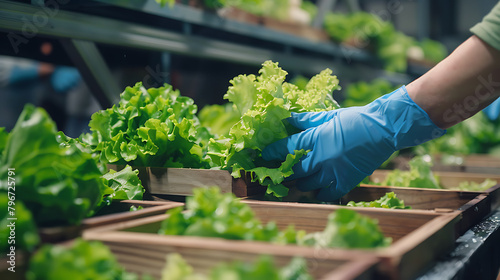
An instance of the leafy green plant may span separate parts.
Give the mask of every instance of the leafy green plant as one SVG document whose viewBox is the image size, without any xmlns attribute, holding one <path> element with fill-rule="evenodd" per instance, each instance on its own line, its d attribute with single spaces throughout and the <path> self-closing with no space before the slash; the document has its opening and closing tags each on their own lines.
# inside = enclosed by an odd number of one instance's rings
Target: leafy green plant
<svg viewBox="0 0 500 280">
<path fill-rule="evenodd" d="M 107 280 L 111 279 L 116 280 L 136 280 L 140 279 L 136 275 L 126 272 L 123 268 L 117 261 L 115 257 L 111 252 L 108 247 L 97 241 L 85 241 L 81 239 L 76 239 L 72 245 L 67 247 L 60 245 L 47 244 L 41 247 L 32 257 L 29 262 L 29 267 L 25 277 L 29 280 L 70 279 L 81 280 L 93 279 L 98 280 Z M 144 280 L 152 278 L 144 277 Z"/>
<path fill-rule="evenodd" d="M 33 251 L 40 242 L 40 238 L 37 232 L 37 229 L 31 214 L 22 201 L 9 200 L 9 197 L 7 192 L 0 191 L 0 240 L 3 240 L 0 244 L 0 253 L 10 253 L 10 246 L 14 246 L 17 250 L 18 253 L 20 250 Z M 12 229 L 15 233 L 14 238 L 9 238 Z M 8 201 L 14 201 L 15 205 L 9 205 Z M 8 218 L 16 218 L 16 220 L 11 220 Z M 16 211 L 8 211 L 13 208 Z M 15 222 L 13 228 L 11 222 Z"/>
<path fill-rule="evenodd" d="M 337 103 L 331 96 L 331 92 L 339 88 L 337 77 L 332 75 L 331 69 L 325 69 L 319 74 L 311 78 L 303 91 L 293 84 L 285 82 L 287 72 L 281 69 L 277 64 L 267 60 L 259 71 L 260 76 L 250 75 L 239 75 L 230 81 L 231 85 L 224 97 L 232 103 L 234 108 L 241 116 L 239 121 L 231 127 L 228 136 L 210 140 L 208 155 L 211 159 L 212 165 L 232 172 L 233 177 L 238 178 L 245 173 L 250 174 L 251 180 L 267 187 L 267 193 L 280 197 L 287 196 L 288 190 L 282 183 L 285 178 L 293 174 L 292 168 L 306 152 L 301 150 L 287 156 L 285 162 L 267 162 L 262 159 L 261 152 L 267 145 L 288 136 L 296 131 L 291 129 L 285 119 L 291 116 L 291 112 L 303 112 L 332 110 L 339 107 Z"/>
<path fill-rule="evenodd" d="M 410 187 L 419 188 L 428 188 L 441 189 L 438 177 L 434 175 L 432 171 L 431 172 L 432 163 L 429 156 L 419 156 L 412 158 L 409 162 L 410 171 L 404 171 L 396 169 L 388 173 L 386 179 L 380 184 L 388 186 Z"/>
<path fill-rule="evenodd" d="M 18 249 L 33 250 L 39 240 L 36 227 L 75 225 L 79 224 L 81 220 L 92 215 L 99 209 L 110 203 L 114 199 L 141 199 L 144 191 L 136 172 L 129 167 L 118 173 L 103 175 L 106 171 L 106 166 L 99 163 L 86 146 L 75 139 L 68 138 L 61 132 L 57 132 L 55 124 L 44 110 L 30 105 L 26 105 L 14 128 L 9 134 L 5 133 L 3 137 L 6 141 L 4 151 L 0 159 L 0 192 L 5 199 L 10 191 L 15 199 L 16 230 L 18 239 Z M 0 211 L 3 224 L 7 223 L 8 212 L 7 201 L 0 200 L 2 207 Z"/>
<path fill-rule="evenodd" d="M 467 155 L 477 153 L 483 154 L 500 155 L 499 151 L 500 145 L 500 126 L 498 123 L 492 122 L 487 118 L 485 114 L 481 112 L 448 129 L 446 134 L 439 138 L 435 139 L 413 148 L 414 152 L 419 155 L 423 155 L 427 154 L 432 155 L 440 154 L 463 155 Z"/>
<path fill-rule="evenodd" d="M 0 191 L 8 191 L 8 168 L 15 168 L 16 201 L 22 201 L 31 212 L 38 226 L 69 224 L 76 224 L 102 203 L 104 195 L 112 193 L 112 189 L 106 186 L 102 178 L 102 174 L 91 155 L 83 152 L 75 146 L 68 146 L 60 145 L 56 139 L 57 133 L 55 124 L 43 109 L 37 108 L 27 104 L 15 126 L 9 135 L 4 152 L 0 161 Z"/>
<path fill-rule="evenodd" d="M 349 201 L 346 206 L 361 207 L 373 207 L 377 208 L 400 209 L 411 209 L 411 207 L 409 206 L 405 206 L 404 201 L 398 198 L 394 192 L 389 192 L 385 194 L 385 195 L 378 199 L 373 201 L 367 202 L 363 201 L 357 202 L 353 201 Z"/>
<path fill-rule="evenodd" d="M 488 189 L 496 185 L 497 185 L 497 181 L 489 179 L 487 179 L 481 183 L 478 183 L 470 181 L 461 182 L 458 186 L 459 191 L 460 190 L 469 191 L 483 191 Z"/>
<path fill-rule="evenodd" d="M 391 83 L 385 80 L 381 79 L 375 79 L 369 82 L 361 81 L 354 83 L 348 85 L 345 89 L 345 99 L 343 102 L 343 107 L 359 106 L 363 106 L 371 102 L 385 94 L 389 93 L 395 90 L 397 87 L 392 85 Z"/>
<path fill-rule="evenodd" d="M 408 36 L 401 32 L 397 31 L 392 23 L 384 20 L 374 14 L 361 11 L 347 14 L 336 13 L 330 12 L 325 16 L 324 25 L 326 31 L 333 40 L 340 43 L 346 43 L 355 47 L 366 49 L 374 54 L 379 58 L 383 65 L 385 70 L 392 72 L 403 72 L 407 70 L 408 51 L 412 48 L 419 48 L 422 58 L 433 62 L 437 62 L 441 60 L 446 56 L 447 52 L 446 48 L 439 42 L 428 39 L 419 42 L 412 37 Z"/>
<path fill-rule="evenodd" d="M 231 103 L 227 103 L 223 105 L 213 104 L 215 105 L 206 105 L 199 111 L 198 116 L 201 126 L 205 127 L 209 129 L 210 133 L 214 135 L 214 138 L 218 138 L 220 136 L 228 136 L 230 131 L 231 127 L 239 121 L 241 116 L 233 107 Z"/>
<path fill-rule="evenodd" d="M 386 247 L 392 242 L 392 238 L 386 238 L 380 230 L 377 221 L 365 216 L 361 215 L 355 211 L 345 208 L 338 209 L 329 215 L 327 224 L 324 231 L 309 234 L 299 241 L 299 245 L 314 246 L 324 248 L 332 247 L 337 248 L 367 248 Z"/>
<path fill-rule="evenodd" d="M 127 87 L 121 95 L 120 104 L 93 114 L 89 124 L 92 134 L 88 134 L 82 137 L 83 141 L 90 145 L 93 151 L 99 153 L 102 161 L 106 163 L 114 163 L 120 165 L 129 164 L 133 166 L 178 167 L 203 168 L 209 168 L 208 162 L 204 160 L 204 147 L 210 136 L 206 130 L 200 124 L 196 115 L 197 107 L 191 98 L 180 96 L 179 91 L 166 84 L 162 87 L 145 89 L 140 82 L 133 87 Z"/>
<path fill-rule="evenodd" d="M 390 239 L 384 238 L 376 222 L 349 209 L 338 209 L 329 216 L 327 225 L 324 231 L 307 234 L 303 230 L 296 231 L 293 225 L 289 225 L 284 231 L 279 231 L 274 221 L 264 225 L 256 217 L 251 207 L 241 202 L 231 193 L 221 194 L 218 187 L 210 188 L 201 188 L 193 190 L 193 197 L 188 197 L 186 201 L 186 211 L 179 207 L 167 211 L 169 217 L 164 220 L 158 233 L 168 235 L 181 235 L 211 237 L 239 240 L 248 240 L 263 241 L 281 244 L 295 244 L 307 246 L 318 246 L 350 248 L 373 248 L 390 244 Z"/>
<path fill-rule="evenodd" d="M 313 280 L 307 271 L 307 265 L 304 259 L 299 257 L 292 258 L 289 264 L 283 268 L 279 268 L 275 265 L 272 257 L 267 255 L 260 255 L 254 263 L 246 263 L 239 261 L 234 261 L 230 263 L 222 263 L 212 268 L 207 275 L 195 273 L 193 268 L 177 253 L 172 253 L 167 256 L 167 263 L 162 273 L 162 280 L 217 280 L 221 279 L 244 280 L 258 279 L 275 280 Z"/>
</svg>

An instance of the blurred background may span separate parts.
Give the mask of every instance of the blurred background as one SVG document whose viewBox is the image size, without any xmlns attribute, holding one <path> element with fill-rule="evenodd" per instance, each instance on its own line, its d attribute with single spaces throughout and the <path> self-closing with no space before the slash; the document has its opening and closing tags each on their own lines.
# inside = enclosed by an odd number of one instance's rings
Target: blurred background
<svg viewBox="0 0 500 280">
<path fill-rule="evenodd" d="M 141 82 L 147 87 L 157 87 L 167 82 L 183 94 L 193 98 L 200 109 L 209 104 L 222 104 L 231 79 L 240 74 L 256 73 L 265 60 L 277 61 L 289 74 L 287 79 L 299 85 L 325 68 L 331 68 L 340 81 L 343 90 L 334 93 L 334 98 L 344 106 L 363 105 L 401 85 L 409 82 L 421 75 L 442 59 L 470 35 L 469 28 L 481 20 L 497 2 L 492 0 L 469 1 L 461 0 L 361 0 L 357 1 L 255 0 L 203 0 L 191 1 L 139 0 L 97 0 L 89 1 L 67 0 L 0 0 L 0 126 L 11 131 L 24 105 L 28 103 L 45 108 L 56 122 L 59 130 L 74 138 L 87 131 L 91 114 L 114 104 L 125 87 Z"/>
</svg>

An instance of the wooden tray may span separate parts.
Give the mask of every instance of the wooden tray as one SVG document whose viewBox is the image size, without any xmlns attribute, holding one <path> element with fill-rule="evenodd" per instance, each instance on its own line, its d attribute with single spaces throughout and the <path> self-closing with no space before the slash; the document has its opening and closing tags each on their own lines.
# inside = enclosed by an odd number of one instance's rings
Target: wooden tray
<svg viewBox="0 0 500 280">
<path fill-rule="evenodd" d="M 97 235 L 87 235 L 87 239 L 99 240 L 108 246 L 127 271 L 142 274 L 146 273 L 157 279 L 161 279 L 161 272 L 166 263 L 165 259 L 167 254 L 175 252 L 180 254 L 189 265 L 193 266 L 195 272 L 207 274 L 211 268 L 223 262 L 241 261 L 246 262 L 255 262 L 258 256 L 265 254 L 273 257 L 275 264 L 281 267 L 288 264 L 293 256 L 300 256 L 306 259 L 310 274 L 316 279 L 330 280 L 345 279 L 374 279 L 376 271 L 375 267 L 378 261 L 375 257 L 365 256 L 360 259 L 358 255 L 342 256 L 328 256 L 321 258 L 317 258 L 312 250 L 297 254 L 294 250 L 290 251 L 285 247 L 279 248 L 260 243 L 252 244 L 244 244 L 245 249 L 236 248 L 233 244 L 220 239 L 212 239 L 208 244 L 206 239 L 193 237 L 188 239 L 176 236 L 165 238 L 163 236 L 137 233 L 132 235 L 122 232 L 104 232 Z"/>
<path fill-rule="evenodd" d="M 265 193 L 266 188 L 256 183 L 251 183 L 249 178 L 244 177 L 236 179 L 232 177 L 230 173 L 226 170 L 199 169 L 181 168 L 147 167 L 131 167 L 139 171 L 139 177 L 146 191 L 144 195 L 145 199 L 154 200 L 154 195 L 164 195 L 191 196 L 193 188 L 218 186 L 222 193 L 232 192 L 238 197 L 245 197 Z M 120 170 L 125 166 L 108 165 L 109 169 Z"/>
<path fill-rule="evenodd" d="M 381 261 L 377 268 L 378 272 L 388 279 L 407 279 L 416 277 L 422 270 L 427 268 L 431 263 L 454 247 L 454 225 L 458 219 L 459 211 L 445 214 L 439 214 L 428 211 L 414 210 L 410 212 L 404 210 L 374 209 L 359 208 L 355 209 L 360 213 L 379 220 L 380 228 L 385 235 L 393 238 L 393 244 L 387 248 L 368 250 L 325 249 L 295 246 L 274 245 L 261 242 L 226 240 L 215 238 L 208 238 L 181 236 L 160 236 L 152 233 L 156 233 L 161 223 L 168 215 L 159 215 L 97 228 L 84 232 L 84 238 L 93 239 L 101 239 L 109 233 L 114 238 L 120 235 L 134 239 L 144 235 L 166 240 L 172 240 L 173 244 L 184 242 L 203 248 L 220 249 L 222 245 L 235 248 L 241 252 L 252 252 L 256 246 L 262 246 L 273 252 L 285 252 L 290 255 L 313 254 L 319 259 L 327 256 L 338 257 L 354 254 L 361 258 L 366 256 L 376 257 Z M 260 202 L 248 200 L 244 202 L 251 206 L 260 220 L 264 223 L 275 221 L 278 227 L 283 230 L 290 224 L 294 224 L 297 230 L 304 230 L 308 232 L 322 231 L 327 223 L 327 218 L 330 213 L 343 206 L 327 205 L 318 205 L 278 202 Z"/>
<path fill-rule="evenodd" d="M 104 225 L 106 225 L 160 214 L 164 214 L 169 209 L 185 205 L 184 203 L 176 202 L 163 202 L 149 201 L 127 200 L 120 201 L 116 201 L 106 207 L 104 215 L 101 215 L 84 219 L 80 225 L 68 226 L 45 227 L 39 228 L 39 234 L 42 242 L 52 243 L 59 242 L 75 238 L 81 235 L 84 230 Z M 131 206 L 137 207 L 141 206 L 144 208 L 133 212 L 129 210 Z"/>
<path fill-rule="evenodd" d="M 455 224 L 456 236 L 457 238 L 467 231 L 471 227 L 481 221 L 485 216 L 491 212 L 491 200 L 485 195 L 480 192 L 459 191 L 428 189 L 382 186 L 362 184 L 341 198 L 340 204 L 344 205 L 351 201 L 359 202 L 362 201 L 372 201 L 378 199 L 389 192 L 394 192 L 398 198 L 403 200 L 407 206 L 411 206 L 413 210 L 431 210 L 437 213 L 448 213 L 454 211 L 461 211 L 460 220 Z"/>
<path fill-rule="evenodd" d="M 432 173 L 439 176 L 439 181 L 442 186 L 446 189 L 453 190 L 462 182 L 466 181 L 470 181 L 478 183 L 482 183 L 487 179 L 497 180 L 497 182 L 500 182 L 500 175 L 486 174 L 474 173 L 452 172 L 448 172 L 436 171 Z M 499 184 L 486 190 L 477 192 L 489 196 L 490 200 L 491 208 L 494 209 L 500 206 L 500 184 Z M 385 179 L 387 175 L 392 170 L 379 170 L 381 169 L 373 171 L 375 172 L 370 176 L 370 181 L 377 182 L 381 182 Z"/>
</svg>

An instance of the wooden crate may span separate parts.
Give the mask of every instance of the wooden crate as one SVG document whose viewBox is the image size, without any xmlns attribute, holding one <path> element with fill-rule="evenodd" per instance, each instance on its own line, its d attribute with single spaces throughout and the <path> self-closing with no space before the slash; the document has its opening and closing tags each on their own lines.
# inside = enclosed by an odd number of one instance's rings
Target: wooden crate
<svg viewBox="0 0 500 280">
<path fill-rule="evenodd" d="M 255 262 L 258 256 L 265 255 L 272 256 L 276 265 L 280 267 L 287 265 L 294 255 L 303 257 L 307 263 L 310 274 L 316 279 L 330 280 L 339 279 L 374 279 L 376 272 L 375 267 L 378 261 L 375 257 L 352 254 L 345 256 L 335 255 L 317 258 L 313 251 L 302 252 L 297 254 L 294 250 L 290 251 L 288 247 L 269 246 L 260 242 L 258 243 L 240 244 L 243 248 L 233 246 L 232 242 L 219 239 L 212 239 L 208 244 L 207 239 L 194 237 L 188 238 L 173 236 L 167 238 L 163 236 L 147 234 L 129 234 L 122 232 L 102 232 L 96 235 L 87 235 L 86 239 L 99 240 L 108 246 L 121 264 L 125 267 L 126 271 L 142 274 L 146 273 L 157 279 L 161 279 L 161 272 L 166 262 L 166 256 L 170 253 L 179 253 L 189 265 L 193 266 L 195 272 L 206 274 L 215 266 L 223 262 L 232 262 L 236 261 L 249 262 Z"/>
<path fill-rule="evenodd" d="M 432 174 L 439 176 L 439 181 L 443 188 L 451 190 L 456 190 L 457 186 L 462 182 L 467 181 L 473 182 L 480 183 L 484 182 L 488 178 L 496 181 L 500 183 L 500 175 L 475 173 L 453 172 L 436 171 Z M 488 196 L 490 200 L 491 207 L 492 209 L 500 207 L 500 184 L 499 184 L 486 190 L 478 192 Z M 384 181 L 387 175 L 392 170 L 379 170 L 374 171 L 372 175 L 370 175 L 370 181 L 377 183 Z"/>
<path fill-rule="evenodd" d="M 448 213 L 454 211 L 461 211 L 460 220 L 455 224 L 456 236 L 457 238 L 467 231 L 471 227 L 481 221 L 485 216 L 491 212 L 491 202 L 490 198 L 480 192 L 427 189 L 398 187 L 370 185 L 362 184 L 341 198 L 340 204 L 344 205 L 351 201 L 357 202 L 364 201 L 372 201 L 378 199 L 389 192 L 394 192 L 398 198 L 403 200 L 406 206 L 411 206 L 413 210 L 430 210 L 439 213 Z"/>
<path fill-rule="evenodd" d="M 79 225 L 66 226 L 44 227 L 39 228 L 39 234 L 42 242 L 55 243 L 75 238 L 81 235 L 83 231 L 92 228 L 115 223 L 132 220 L 165 213 L 169 209 L 185 205 L 184 203 L 176 202 L 165 202 L 129 200 L 124 200 L 120 201 L 115 201 L 107 207 L 105 215 L 96 216 L 84 219 Z M 142 205 L 143 209 L 135 211 L 131 211 L 129 210 L 131 206 L 138 207 Z"/>
<path fill-rule="evenodd" d="M 182 236 L 162 236 L 154 237 L 180 243 L 180 241 L 204 248 L 219 249 L 223 245 L 236 248 L 241 252 L 251 252 L 255 246 L 263 246 L 274 252 L 287 252 L 291 255 L 313 254 L 319 259 L 328 256 L 343 256 L 354 254 L 361 256 L 377 257 L 381 262 L 376 268 L 386 279 L 406 279 L 413 278 L 438 258 L 453 248 L 455 239 L 454 226 L 458 219 L 459 212 L 440 214 L 429 211 L 417 210 L 410 211 L 387 209 L 359 208 L 355 210 L 362 214 L 378 220 L 380 227 L 385 236 L 393 238 L 393 244 L 387 248 L 367 250 L 356 249 L 350 250 L 344 249 L 316 248 L 287 245 L 275 245 L 259 242 L 224 240 L 216 238 L 206 238 Z M 279 202 L 262 202 L 246 200 L 244 202 L 251 206 L 259 219 L 264 223 L 275 221 L 278 227 L 283 230 L 290 224 L 294 224 L 296 229 L 308 232 L 322 231 L 327 223 L 328 214 L 343 206 L 327 205 L 319 205 Z M 160 215 L 97 228 L 85 232 L 84 238 L 95 239 L 101 238 L 110 231 L 114 236 L 122 235 L 132 239 L 142 236 L 158 236 L 150 233 L 156 233 L 167 215 Z"/>
<path fill-rule="evenodd" d="M 133 167 L 133 169 L 139 170 L 139 177 L 143 186 L 146 190 L 144 197 L 150 200 L 154 200 L 156 195 L 191 196 L 194 188 L 205 187 L 218 186 L 222 193 L 232 192 L 238 197 L 245 197 L 253 195 L 265 193 L 266 188 L 256 183 L 251 183 L 250 178 L 243 176 L 237 179 L 233 178 L 230 173 L 226 170 L 199 169 L 181 168 L 149 167 Z M 125 166 L 108 165 L 109 169 L 120 170 Z"/>
</svg>

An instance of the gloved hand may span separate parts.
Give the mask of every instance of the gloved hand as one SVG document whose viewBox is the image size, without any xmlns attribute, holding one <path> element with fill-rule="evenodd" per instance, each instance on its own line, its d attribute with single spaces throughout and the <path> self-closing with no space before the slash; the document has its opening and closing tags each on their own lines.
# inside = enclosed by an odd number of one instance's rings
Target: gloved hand
<svg viewBox="0 0 500 280">
<path fill-rule="evenodd" d="M 34 64 L 25 67 L 17 66 L 13 66 L 8 77 L 8 81 L 6 81 L 10 84 L 14 84 L 24 82 L 28 80 L 38 79 L 39 75 L 38 69 L 40 64 L 36 63 L 32 63 Z"/>
<path fill-rule="evenodd" d="M 331 111 L 294 114 L 287 120 L 293 125 L 303 131 L 271 144 L 262 151 L 262 155 L 265 160 L 284 160 L 287 154 L 299 149 L 312 150 L 294 166 L 294 174 L 288 179 L 297 179 L 297 188 L 302 191 L 309 191 L 319 189 L 317 198 L 324 201 L 332 201 L 341 197 L 347 193 L 391 156 L 393 152 L 406 147 L 414 146 L 443 135 L 446 131 L 438 127 L 431 121 L 426 112 L 413 102 L 404 86 L 391 93 L 381 97 L 366 106 L 345 108 Z"/>
<path fill-rule="evenodd" d="M 491 121 L 496 121 L 498 118 L 500 114 L 500 98 L 499 98 L 493 102 L 488 106 L 482 110 Z"/>
<path fill-rule="evenodd" d="M 52 86 L 56 92 L 60 93 L 64 93 L 71 89 L 77 85 L 81 78 L 80 74 L 76 68 L 63 66 L 58 66 L 60 67 L 56 67 L 51 77 L 51 82 Z"/>
</svg>

